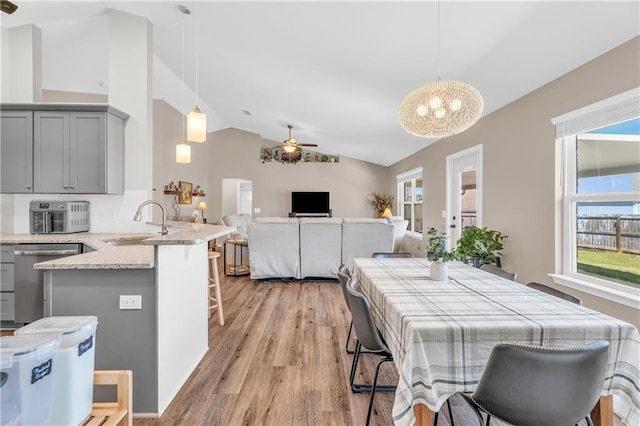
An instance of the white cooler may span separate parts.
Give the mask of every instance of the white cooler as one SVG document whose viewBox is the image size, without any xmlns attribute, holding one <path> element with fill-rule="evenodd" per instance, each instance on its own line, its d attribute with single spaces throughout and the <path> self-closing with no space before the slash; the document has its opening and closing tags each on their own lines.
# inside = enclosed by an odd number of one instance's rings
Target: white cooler
<svg viewBox="0 0 640 426">
<path fill-rule="evenodd" d="M 71 316 L 67 317 L 45 317 L 15 331 L 16 336 L 51 334 L 62 335 L 57 355 L 56 378 L 53 389 L 53 406 L 51 416 L 51 425 L 79 425 L 90 415 L 93 401 L 93 379 L 95 359 L 95 334 L 98 322 L 96 316 Z"/>
<path fill-rule="evenodd" d="M 47 336 L 13 336 L 0 338 L 0 425 L 22 425 L 39 426 L 51 424 L 52 393 L 57 369 L 57 349 L 61 339 L 55 335 Z"/>
</svg>

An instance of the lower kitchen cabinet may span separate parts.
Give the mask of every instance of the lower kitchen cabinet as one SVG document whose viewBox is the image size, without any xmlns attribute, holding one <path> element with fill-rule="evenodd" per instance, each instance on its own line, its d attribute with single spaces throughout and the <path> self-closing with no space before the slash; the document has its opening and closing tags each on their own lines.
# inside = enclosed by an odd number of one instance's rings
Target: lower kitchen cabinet
<svg viewBox="0 0 640 426">
<path fill-rule="evenodd" d="M 14 249 L 14 245 L 0 245 L 0 321 L 14 321 L 15 317 L 15 278 Z"/>
</svg>

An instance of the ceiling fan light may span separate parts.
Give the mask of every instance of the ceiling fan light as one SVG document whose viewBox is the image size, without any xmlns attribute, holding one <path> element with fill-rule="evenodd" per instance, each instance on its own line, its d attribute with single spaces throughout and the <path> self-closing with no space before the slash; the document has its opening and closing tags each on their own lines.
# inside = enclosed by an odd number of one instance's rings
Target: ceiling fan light
<svg viewBox="0 0 640 426">
<path fill-rule="evenodd" d="M 296 151 L 297 147 L 292 145 L 284 145 L 283 147 L 284 151 L 288 153 L 292 153 Z"/>
<path fill-rule="evenodd" d="M 192 142 L 202 143 L 206 141 L 206 114 L 203 114 L 196 105 L 194 109 L 188 114 L 187 119 L 187 139 Z"/>
<path fill-rule="evenodd" d="M 176 162 L 186 164 L 191 163 L 191 147 L 183 141 L 176 145 Z"/>
<path fill-rule="evenodd" d="M 428 112 L 428 108 L 426 105 L 422 104 L 421 105 L 420 104 L 416 110 L 416 113 L 420 116 L 425 116 Z"/>
<path fill-rule="evenodd" d="M 484 105 L 482 96 L 475 88 L 464 82 L 452 80 L 437 80 L 418 88 L 405 97 L 398 112 L 398 119 L 402 127 L 408 132 L 416 136 L 434 138 L 451 136 L 463 132 L 474 124 L 481 117 Z M 428 104 L 431 108 L 420 108 Z M 440 107 L 434 107 L 437 103 Z M 419 112 L 427 112 L 423 115 Z"/>
</svg>

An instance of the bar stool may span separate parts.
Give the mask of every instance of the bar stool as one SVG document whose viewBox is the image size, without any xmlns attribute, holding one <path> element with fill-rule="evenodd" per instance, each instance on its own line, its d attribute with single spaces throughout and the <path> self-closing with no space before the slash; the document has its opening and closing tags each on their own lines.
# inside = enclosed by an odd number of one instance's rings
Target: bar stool
<svg viewBox="0 0 640 426">
<path fill-rule="evenodd" d="M 209 305 L 208 310 L 208 316 L 211 317 L 211 311 L 216 308 L 218 312 L 219 324 L 224 326 L 224 318 L 221 293 L 218 269 L 218 258 L 220 257 L 220 253 L 213 251 L 208 251 L 209 265 L 209 282 L 208 301 Z M 215 288 L 215 297 L 211 297 L 211 289 Z"/>
</svg>

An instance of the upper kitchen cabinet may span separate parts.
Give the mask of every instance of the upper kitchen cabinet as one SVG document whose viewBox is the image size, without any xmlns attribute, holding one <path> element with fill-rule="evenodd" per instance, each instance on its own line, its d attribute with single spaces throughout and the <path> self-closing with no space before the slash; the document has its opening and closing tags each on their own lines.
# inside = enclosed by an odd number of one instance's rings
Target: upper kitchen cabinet
<svg viewBox="0 0 640 426">
<path fill-rule="evenodd" d="M 23 193 L 33 192 L 33 111 L 6 111 L 2 110 L 0 117 L 0 181 L 2 193 Z"/>
<path fill-rule="evenodd" d="M 4 129 L 2 135 L 2 167 L 16 156 L 13 152 L 29 150 L 32 154 L 32 189 L 19 182 L 11 182 L 12 177 L 2 172 L 2 192 L 69 193 L 101 193 L 120 194 L 124 192 L 124 126 L 129 116 L 114 108 L 107 105 L 11 104 L 2 107 L 2 123 L 4 128 L 5 118 L 16 112 L 15 109 L 31 109 L 32 117 L 31 137 L 20 137 L 17 133 L 5 139 Z M 5 159 L 5 145 L 13 148 L 6 148 L 11 157 Z"/>
</svg>

